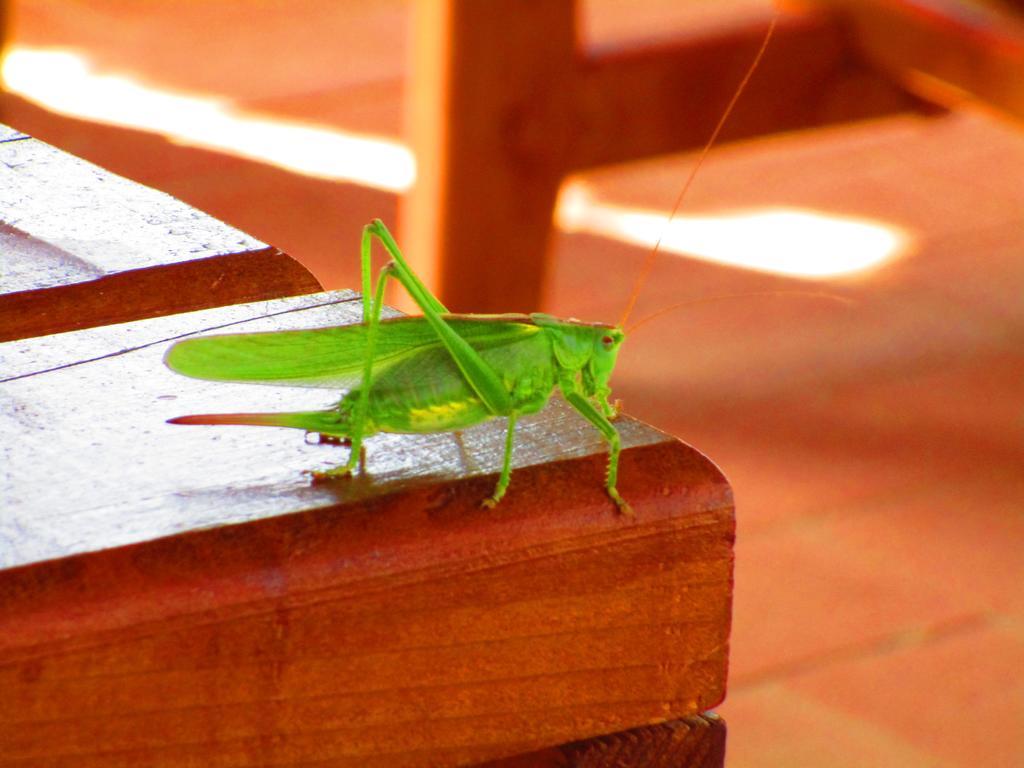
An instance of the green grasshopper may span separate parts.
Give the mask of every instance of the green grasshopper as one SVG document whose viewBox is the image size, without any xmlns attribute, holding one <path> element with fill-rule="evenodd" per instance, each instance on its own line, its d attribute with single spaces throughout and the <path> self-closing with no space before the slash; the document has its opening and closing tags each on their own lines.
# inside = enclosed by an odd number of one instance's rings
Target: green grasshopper
<svg viewBox="0 0 1024 768">
<path fill-rule="evenodd" d="M 164 361 L 175 372 L 202 379 L 348 389 L 336 406 L 326 411 L 190 415 L 169 420 L 178 424 L 234 424 L 292 427 L 350 441 L 351 451 L 346 464 L 313 476 L 322 479 L 350 475 L 362 462 L 362 440 L 378 432 L 419 433 L 459 430 L 496 417 L 508 418 L 501 473 L 493 492 L 483 503 L 492 508 L 504 497 L 510 483 L 515 425 L 519 416 L 542 410 L 557 387 L 567 402 L 599 431 L 609 445 L 605 486 L 608 494 L 623 514 L 633 514 L 617 489 L 620 437 L 612 422 L 619 408 L 610 402 L 610 380 L 625 333 L 622 328 L 649 273 L 661 240 L 649 255 L 619 326 L 560 319 L 547 314 L 463 315 L 450 313 L 411 270 L 385 225 L 377 219 L 364 228 L 361 243 L 363 324 L 303 330 L 204 337 L 179 342 L 170 349 Z M 761 59 L 776 24 L 777 17 L 770 23 L 762 45 L 692 170 L 669 216 L 671 220 L 731 111 Z M 397 279 L 422 311 L 422 316 L 381 320 L 385 286 L 390 278 Z M 375 237 L 391 256 L 371 294 L 371 253 Z"/>
<path fill-rule="evenodd" d="M 510 483 L 515 424 L 521 415 L 541 411 L 557 388 L 571 406 L 598 429 L 610 446 L 605 485 L 609 496 L 625 515 L 632 512 L 616 488 L 621 438 L 612 423 L 619 409 L 609 401 L 609 382 L 625 333 L 617 326 L 560 319 L 546 314 L 463 315 L 450 313 L 414 274 L 385 225 L 376 219 L 364 228 L 361 245 L 363 324 L 302 330 L 203 337 L 176 342 L 164 359 L 168 367 L 181 374 L 207 380 L 344 388 L 348 390 L 334 408 L 325 411 L 189 415 L 169 420 L 177 424 L 235 424 L 291 427 L 351 441 L 351 453 L 345 465 L 313 475 L 322 479 L 350 475 L 361 462 L 363 439 L 378 432 L 419 433 L 459 430 L 496 417 L 508 418 L 502 468 L 492 495 L 482 503 L 491 508 L 503 498 Z M 396 278 L 423 312 L 423 316 L 380 319 L 387 279 Z M 376 237 L 390 256 L 371 295 L 371 248 Z"/>
</svg>

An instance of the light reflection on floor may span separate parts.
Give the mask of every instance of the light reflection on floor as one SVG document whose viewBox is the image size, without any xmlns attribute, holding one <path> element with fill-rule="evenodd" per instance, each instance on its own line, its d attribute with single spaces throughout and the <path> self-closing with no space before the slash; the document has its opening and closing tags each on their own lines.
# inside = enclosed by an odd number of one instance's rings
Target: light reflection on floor
<svg viewBox="0 0 1024 768">
<path fill-rule="evenodd" d="M 878 267 L 905 252 L 909 244 L 909 236 L 895 227 L 878 222 L 808 210 L 785 208 L 758 209 L 701 216 L 678 214 L 667 224 L 664 212 L 619 206 L 594 199 L 585 182 L 574 181 L 563 186 L 556 221 L 562 230 L 604 236 L 650 249 L 661 239 L 660 251 L 731 266 L 795 277 L 813 279 L 835 278 L 864 272 Z"/>
<path fill-rule="evenodd" d="M 69 50 L 13 47 L 4 58 L 2 73 L 5 88 L 52 112 L 112 125 L 155 132 L 176 143 L 209 149 L 270 164 L 307 176 L 348 182 L 397 193 L 409 189 L 415 178 L 415 162 L 410 150 L 400 142 L 384 137 L 365 136 L 328 127 L 249 114 L 233 107 L 229 101 L 207 96 L 172 92 L 144 85 L 128 77 L 95 73 L 86 57 Z"/>
</svg>

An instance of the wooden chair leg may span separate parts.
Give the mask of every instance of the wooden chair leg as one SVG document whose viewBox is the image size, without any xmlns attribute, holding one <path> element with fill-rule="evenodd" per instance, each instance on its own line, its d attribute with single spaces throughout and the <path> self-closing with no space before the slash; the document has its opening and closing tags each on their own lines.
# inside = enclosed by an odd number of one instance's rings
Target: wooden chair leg
<svg viewBox="0 0 1024 768">
<path fill-rule="evenodd" d="M 402 238 L 415 269 L 451 309 L 463 311 L 533 311 L 539 309 L 547 241 L 571 129 L 570 109 L 565 94 L 571 90 L 575 56 L 574 1 L 523 2 L 519 0 L 436 0 L 417 3 L 414 19 L 414 59 L 406 107 L 410 138 L 418 161 L 418 183 L 400 207 Z"/>
</svg>

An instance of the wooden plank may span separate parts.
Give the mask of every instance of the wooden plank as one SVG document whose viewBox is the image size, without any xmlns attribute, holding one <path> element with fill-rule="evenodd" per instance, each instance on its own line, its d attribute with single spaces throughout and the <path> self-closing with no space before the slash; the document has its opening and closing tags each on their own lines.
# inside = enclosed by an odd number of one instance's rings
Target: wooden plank
<svg viewBox="0 0 1024 768">
<path fill-rule="evenodd" d="M 304 293 L 320 289 L 314 277 L 290 257 L 162 193 L 114 175 L 38 141 L 8 131 L 0 143 L 0 245 L 4 254 L 3 272 L 0 276 L 0 340 L 9 340 L 220 305 Z"/>
<path fill-rule="evenodd" d="M 726 737 L 725 720 L 713 713 L 705 713 L 665 723 L 638 728 L 482 764 L 475 768 L 722 768 L 724 764 Z"/>
<path fill-rule="evenodd" d="M 624 444 L 620 488 L 637 510 L 635 520 L 618 515 L 602 490 L 605 449 L 592 429 L 559 402 L 521 425 L 510 493 L 495 511 L 480 509 L 498 468 L 503 431 L 500 422 L 456 434 L 375 437 L 368 443 L 368 477 L 312 486 L 301 470 L 342 460 L 345 448 L 310 444 L 290 430 L 174 427 L 164 419 L 181 413 L 232 409 L 275 410 L 334 399 L 331 393 L 195 381 L 174 375 L 160 364 L 170 339 L 212 327 L 251 330 L 329 324 L 355 319 L 360 309 L 352 294 L 328 294 L 166 317 L 0 345 L 0 367 L 16 374 L 0 384 L 0 559 L 0 765 L 296 765 L 319 761 L 341 766 L 462 765 L 702 712 L 724 696 L 732 581 L 733 512 L 729 485 L 712 463 L 688 446 L 627 418 L 620 423 Z"/>
</svg>

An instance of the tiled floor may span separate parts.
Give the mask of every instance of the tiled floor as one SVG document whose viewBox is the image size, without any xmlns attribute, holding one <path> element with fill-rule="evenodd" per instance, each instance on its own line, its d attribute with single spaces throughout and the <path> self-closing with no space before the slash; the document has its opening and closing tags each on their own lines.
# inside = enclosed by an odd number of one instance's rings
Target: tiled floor
<svg viewBox="0 0 1024 768">
<path fill-rule="evenodd" d="M 624 349 L 615 385 L 628 410 L 684 438 L 712 456 L 732 479 L 738 500 L 737 584 L 730 694 L 721 710 L 729 722 L 729 766 L 1024 766 L 1024 288 L 1024 131 L 975 113 L 936 118 L 903 118 L 716 149 L 686 204 L 690 214 L 784 204 L 828 213 L 868 217 L 903 228 L 916 239 L 905 256 L 869 275 L 830 282 L 807 282 L 663 256 L 637 316 L 681 300 L 750 291 L 809 289 L 850 298 L 850 305 L 798 296 L 751 297 L 696 305 L 643 328 Z M 183 13 L 180 3 L 149 4 L 143 15 L 115 0 L 86 5 L 56 1 L 15 4 L 14 43 L 79 45 L 105 65 L 172 87 L 230 94 L 278 114 L 397 135 L 404 3 L 379 1 L 332 16 L 313 0 L 282 15 L 268 12 L 246 32 L 226 33 L 227 9 L 218 25 Z M 308 260 L 331 283 L 353 283 L 352 273 L 335 270 L 339 243 L 355 243 L 356 229 L 372 215 L 394 216 L 393 197 L 167 144 L 145 134 L 92 128 L 15 103 L 7 116 L 20 127 L 128 175 L 169 191 Z M 597 319 L 618 318 L 643 251 L 596 237 L 564 234 L 557 238 L 549 311 Z M 674 199 L 690 159 L 666 158 L 594 174 L 591 182 L 608 202 L 664 208 Z M 594 35 L 621 33 L 612 4 L 592 4 Z M 352 34 L 351 14 L 357 14 L 380 35 Z M 630 31 L 657 17 L 659 3 L 649 2 Z M 182 56 L 179 42 L 198 34 L 198 55 Z M 325 18 L 312 41 L 303 37 L 315 13 Z M 261 60 L 267 76 L 242 76 Z"/>
</svg>

